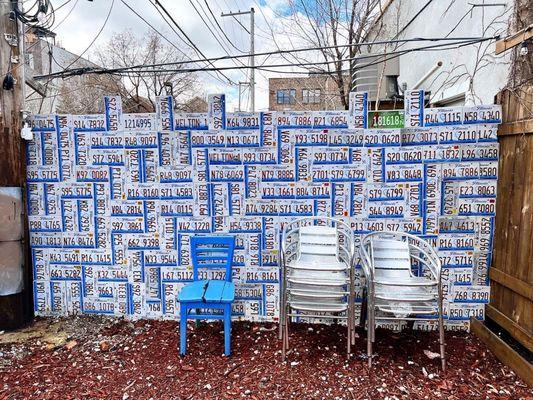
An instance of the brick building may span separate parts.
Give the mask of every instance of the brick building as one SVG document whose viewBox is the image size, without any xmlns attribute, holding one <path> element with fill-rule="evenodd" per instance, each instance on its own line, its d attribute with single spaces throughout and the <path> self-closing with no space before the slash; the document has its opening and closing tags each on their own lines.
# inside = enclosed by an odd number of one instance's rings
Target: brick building
<svg viewBox="0 0 533 400">
<path fill-rule="evenodd" d="M 282 78 L 269 78 L 269 110 L 278 111 L 322 110 L 339 110 L 344 109 L 337 84 L 330 76 L 324 75 L 314 75 L 309 76 Z"/>
</svg>

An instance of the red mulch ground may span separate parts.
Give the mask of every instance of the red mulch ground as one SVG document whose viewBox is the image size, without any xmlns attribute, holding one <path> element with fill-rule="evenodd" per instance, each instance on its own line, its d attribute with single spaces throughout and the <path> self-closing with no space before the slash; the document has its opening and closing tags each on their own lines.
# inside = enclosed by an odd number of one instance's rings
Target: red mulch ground
<svg viewBox="0 0 533 400">
<path fill-rule="evenodd" d="M 369 370 L 364 356 L 366 351 L 365 332 L 359 331 L 354 354 L 348 362 L 345 357 L 345 328 L 338 326 L 292 324 L 291 340 L 292 352 L 282 363 L 276 325 L 233 322 L 232 357 L 222 357 L 223 345 L 221 325 L 204 323 L 198 328 L 190 326 L 188 355 L 183 358 L 178 355 L 178 324 L 173 321 L 138 321 L 133 323 L 121 320 L 106 320 L 106 325 L 101 325 L 93 332 L 89 331 L 56 348 L 47 348 L 38 341 L 23 344 L 28 352 L 21 358 L 8 359 L 17 352 L 8 345 L 0 345 L 0 360 L 4 356 L 4 364 L 0 363 L 0 399 L 239 399 L 366 399 L 370 398 L 415 399 L 526 398 L 532 394 L 523 381 L 501 363 L 472 335 L 448 332 L 446 336 L 449 371 L 445 375 L 439 370 L 440 359 L 429 359 L 422 350 L 437 351 L 437 335 L 433 332 L 408 332 L 400 334 L 378 330 L 375 348 L 377 355 L 374 367 Z"/>
</svg>

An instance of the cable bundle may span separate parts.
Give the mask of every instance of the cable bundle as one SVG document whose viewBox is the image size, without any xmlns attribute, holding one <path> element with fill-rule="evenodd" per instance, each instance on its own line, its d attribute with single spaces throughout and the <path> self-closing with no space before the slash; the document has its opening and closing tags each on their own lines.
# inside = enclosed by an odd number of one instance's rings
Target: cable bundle
<svg viewBox="0 0 533 400">
<path fill-rule="evenodd" d="M 34 27 L 47 28 L 51 28 L 55 21 L 55 13 L 52 5 L 50 0 L 36 0 L 33 4 L 27 11 L 23 11 L 18 8 L 18 4 L 14 3 L 14 12 L 17 18 L 23 23 L 28 26 Z"/>
</svg>

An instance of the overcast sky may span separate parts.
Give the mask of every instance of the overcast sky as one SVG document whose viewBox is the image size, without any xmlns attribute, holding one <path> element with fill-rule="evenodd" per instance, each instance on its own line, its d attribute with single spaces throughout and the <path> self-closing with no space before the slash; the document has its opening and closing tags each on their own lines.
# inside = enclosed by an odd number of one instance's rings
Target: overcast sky
<svg viewBox="0 0 533 400">
<path fill-rule="evenodd" d="M 230 17 L 220 18 L 221 12 L 255 9 L 256 52 L 274 50 L 275 46 L 271 39 L 271 27 L 281 26 L 283 22 L 280 14 L 285 14 L 284 0 L 207 0 L 218 21 L 235 46 L 240 50 L 249 51 L 250 36 L 236 20 Z M 113 2 L 112 0 L 72 0 L 57 11 L 55 26 L 51 28 L 57 33 L 57 43 L 71 52 L 79 54 L 87 48 L 102 26 Z M 213 37 L 191 5 L 190 0 L 161 0 L 161 2 L 201 51 L 209 57 L 222 56 L 226 54 Z M 121 0 L 114 0 L 109 21 L 91 49 L 84 56 L 90 59 L 93 48 L 104 44 L 114 34 L 130 28 L 137 35 L 141 36 L 152 29 L 125 6 Z M 188 50 L 193 57 L 197 57 L 177 36 L 165 22 L 149 0 L 124 0 L 155 27 L 166 35 L 171 41 L 184 50 Z M 199 73 L 203 88 L 209 93 L 222 92 L 227 94 L 230 111 L 236 106 L 238 98 L 238 87 L 222 83 L 206 73 Z M 256 71 L 256 110 L 268 109 L 268 76 L 287 76 L 269 72 Z M 235 82 L 249 80 L 247 70 L 224 71 Z M 293 39 L 290 44 L 286 35 L 278 34 L 276 39 L 280 47 L 289 48 L 297 44 Z M 250 27 L 249 15 L 238 16 L 244 26 Z M 196 6 L 201 5 L 208 14 L 204 0 L 192 0 Z M 57 8 L 66 0 L 52 0 L 53 5 Z M 240 53 L 225 42 L 231 55 Z M 267 60 L 268 64 L 278 62 L 280 58 L 272 57 Z M 249 60 L 241 59 L 246 65 Z M 220 63 L 216 66 L 228 65 Z M 220 32 L 215 32 L 221 38 Z"/>
</svg>

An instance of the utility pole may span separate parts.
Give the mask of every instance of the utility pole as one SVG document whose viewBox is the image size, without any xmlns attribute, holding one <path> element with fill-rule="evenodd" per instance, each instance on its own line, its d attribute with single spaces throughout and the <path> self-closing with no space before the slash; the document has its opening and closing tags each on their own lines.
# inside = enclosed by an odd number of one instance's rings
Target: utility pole
<svg viewBox="0 0 533 400">
<path fill-rule="evenodd" d="M 0 291 L 0 330 L 18 328 L 32 318 L 32 282 L 28 227 L 25 209 L 26 174 L 25 145 L 20 135 L 23 115 L 24 93 L 25 86 L 23 45 L 24 39 L 24 28 L 13 12 L 15 6 L 22 10 L 22 1 L 10 0 L 12 1 L 0 1 L 0 80 L 2 84 L 0 88 L 0 217 L 2 224 L 0 231 Z"/>
<path fill-rule="evenodd" d="M 238 111 L 241 112 L 241 92 L 242 82 L 239 82 L 238 85 Z"/>
<path fill-rule="evenodd" d="M 253 7 L 248 11 L 240 11 L 236 12 L 222 13 L 221 16 L 224 17 L 230 16 L 236 19 L 239 24 L 250 34 L 250 65 L 251 69 L 250 74 L 250 80 L 249 84 L 250 88 L 251 105 L 250 107 L 252 112 L 256 111 L 255 110 L 255 50 L 255 37 L 254 39 L 255 34 L 254 23 L 255 11 Z M 248 13 L 250 16 L 250 28 L 249 30 L 244 27 L 236 17 L 240 15 L 247 15 Z"/>
<path fill-rule="evenodd" d="M 255 34 L 254 29 L 254 19 L 255 11 L 253 7 L 250 10 L 250 22 L 251 20 L 250 33 L 251 40 L 250 51 L 251 55 L 250 60 L 251 69 L 250 76 L 251 104 L 251 111 L 255 113 L 255 54 L 255 49 L 254 38 Z"/>
<path fill-rule="evenodd" d="M 245 91 L 247 86 L 249 86 L 249 82 L 247 82 L 239 81 L 238 84 L 239 99 L 238 100 L 238 110 L 239 112 L 242 111 L 242 96 Z"/>
</svg>

